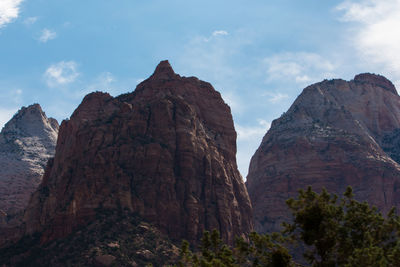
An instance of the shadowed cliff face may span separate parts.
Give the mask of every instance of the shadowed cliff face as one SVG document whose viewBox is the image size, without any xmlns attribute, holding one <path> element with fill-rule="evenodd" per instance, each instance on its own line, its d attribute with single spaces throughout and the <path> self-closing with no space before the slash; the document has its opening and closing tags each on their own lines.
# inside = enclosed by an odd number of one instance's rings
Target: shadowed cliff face
<svg viewBox="0 0 400 267">
<path fill-rule="evenodd" d="M 0 210 L 3 210 L 7 214 L 12 214 L 23 210 L 26 206 L 30 196 L 37 188 L 41 180 L 48 159 L 54 155 L 55 148 L 58 130 L 58 124 L 56 120 L 47 117 L 38 103 L 30 106 L 21 108 L 7 124 L 3 128 L 0 134 Z M 0 221 L 2 216 L 0 213 Z"/>
<path fill-rule="evenodd" d="M 94 219 L 97 209 L 118 209 L 136 212 L 146 220 L 152 223 L 174 240 L 184 238 L 194 242 L 199 240 L 204 229 L 218 229 L 225 240 L 232 243 L 235 236 L 252 230 L 252 211 L 247 192 L 236 165 L 236 137 L 230 109 L 210 84 L 193 77 L 187 78 L 175 74 L 168 62 L 163 60 L 157 67 L 153 75 L 139 85 L 134 92 L 114 98 L 107 94 L 98 92 L 87 95 L 68 121 L 62 123 L 57 144 L 55 157 L 47 167 L 42 184 L 31 200 L 24 219 L 27 227 L 27 233 L 42 232 L 42 242 L 65 236 L 80 225 L 85 225 Z"/>
<path fill-rule="evenodd" d="M 386 212 L 393 206 L 400 207 L 400 167 L 399 163 L 400 139 L 400 99 L 393 84 L 384 77 L 371 74 L 359 74 L 350 82 L 339 80 L 324 81 L 307 87 L 283 116 L 273 122 L 271 128 L 264 137 L 262 143 L 252 158 L 247 179 L 247 184 L 254 211 L 256 230 L 263 232 L 280 229 L 281 221 L 289 219 L 289 213 L 285 203 L 286 199 L 297 196 L 297 189 L 304 189 L 310 185 L 319 192 L 324 186 L 331 193 L 342 194 L 348 185 L 352 186 L 357 197 L 367 201 Z"/>
</svg>

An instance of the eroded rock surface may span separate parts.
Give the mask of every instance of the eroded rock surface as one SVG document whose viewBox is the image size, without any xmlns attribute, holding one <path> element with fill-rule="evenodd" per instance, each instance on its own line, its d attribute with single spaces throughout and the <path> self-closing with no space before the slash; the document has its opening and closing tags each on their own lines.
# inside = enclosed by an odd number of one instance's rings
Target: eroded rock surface
<svg viewBox="0 0 400 267">
<path fill-rule="evenodd" d="M 252 230 L 252 210 L 247 191 L 237 168 L 236 159 L 236 137 L 230 109 L 210 84 L 193 77 L 186 78 L 175 74 L 169 63 L 163 60 L 157 67 L 153 75 L 139 85 L 134 92 L 114 98 L 108 94 L 98 92 L 87 95 L 68 121 L 64 121 L 61 126 L 54 160 L 50 161 L 40 187 L 33 197 L 25 214 L 26 233 L 42 232 L 41 242 L 47 242 L 67 235 L 77 228 L 94 220 L 98 209 L 126 210 L 137 213 L 145 220 L 153 224 L 174 240 L 186 239 L 193 242 L 198 241 L 204 229 L 218 229 L 225 240 L 232 243 L 235 236 Z"/>
<path fill-rule="evenodd" d="M 3 128 L 0 135 L 0 210 L 7 214 L 13 214 L 23 210 L 26 206 L 31 195 L 37 188 L 42 178 L 48 159 L 54 155 L 59 125 L 55 119 L 48 118 L 42 110 L 39 104 L 35 104 L 30 106 L 21 108 L 18 112 Z"/>
<path fill-rule="evenodd" d="M 310 185 L 319 192 L 324 186 L 329 192 L 342 194 L 348 185 L 352 185 L 355 195 L 361 200 L 365 200 L 386 212 L 393 206 L 400 207 L 400 99 L 395 88 L 391 82 L 382 76 L 371 74 L 359 74 L 352 81 L 336 80 L 327 80 L 307 87 L 283 116 L 273 122 L 271 128 L 264 137 L 260 146 L 252 158 L 246 183 L 252 201 L 255 219 L 255 230 L 262 232 L 275 231 L 280 229 L 281 222 L 290 219 L 288 209 L 285 203 L 286 199 L 297 196 L 298 189 L 304 189 Z"/>
</svg>

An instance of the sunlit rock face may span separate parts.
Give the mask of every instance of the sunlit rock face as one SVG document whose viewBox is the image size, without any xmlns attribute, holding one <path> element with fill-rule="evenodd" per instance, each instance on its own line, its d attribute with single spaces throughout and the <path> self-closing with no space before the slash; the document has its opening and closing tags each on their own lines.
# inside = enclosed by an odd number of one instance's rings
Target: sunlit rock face
<svg viewBox="0 0 400 267">
<path fill-rule="evenodd" d="M 235 236 L 252 231 L 252 210 L 248 194 L 236 165 L 236 135 L 229 106 L 225 104 L 220 95 L 209 83 L 201 81 L 194 77 L 182 77 L 175 74 L 168 61 L 163 61 L 157 67 L 153 75 L 139 85 L 134 92 L 113 98 L 109 94 L 97 92 L 87 95 L 68 121 L 61 123 L 55 158 L 48 165 L 41 185 L 34 195 L 25 214 L 26 233 L 42 232 L 41 241 L 45 242 L 68 235 L 75 229 L 94 220 L 98 209 L 127 210 L 139 214 L 142 218 L 156 226 L 173 240 L 186 239 L 197 243 L 205 229 L 218 229 L 226 242 L 233 243 Z"/>
<path fill-rule="evenodd" d="M 252 158 L 247 179 L 247 186 L 253 206 L 255 219 L 255 229 L 262 232 L 279 230 L 281 222 L 290 219 L 289 212 L 284 200 L 296 196 L 299 189 L 304 189 L 310 185 L 319 192 L 324 186 L 329 192 L 342 194 L 348 185 L 352 186 L 358 199 L 367 201 L 377 206 L 381 211 L 386 212 L 393 206 L 400 207 L 400 98 L 393 84 L 382 76 L 371 74 L 359 74 L 352 81 L 336 80 L 326 80 L 305 88 L 287 112 L 273 122 L 271 128 L 264 137 L 260 146 Z"/>
<path fill-rule="evenodd" d="M 0 207 L 4 214 L 14 214 L 23 210 L 26 206 L 31 195 L 37 188 L 41 181 L 48 159 L 54 155 L 59 125 L 55 119 L 48 118 L 38 103 L 30 106 L 21 108 L 7 124 L 3 128 L 0 134 Z"/>
</svg>

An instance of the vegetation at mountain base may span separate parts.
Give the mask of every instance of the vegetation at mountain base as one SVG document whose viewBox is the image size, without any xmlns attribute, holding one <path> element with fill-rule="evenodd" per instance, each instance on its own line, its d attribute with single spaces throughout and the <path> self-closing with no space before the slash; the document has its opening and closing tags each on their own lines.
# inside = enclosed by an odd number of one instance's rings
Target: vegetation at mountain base
<svg viewBox="0 0 400 267">
<path fill-rule="evenodd" d="M 293 221 L 284 223 L 284 229 L 281 233 L 265 234 L 252 233 L 246 238 L 238 238 L 235 247 L 231 248 L 222 242 L 217 231 L 205 232 L 197 252 L 191 252 L 188 241 L 183 241 L 180 254 L 181 259 L 177 266 L 191 266 L 195 267 L 218 266 L 222 267 L 229 266 L 318 266 L 400 266 L 400 219 L 393 208 L 385 217 L 374 207 L 365 202 L 359 202 L 355 200 L 350 186 L 341 198 L 324 190 L 319 194 L 315 192 L 310 187 L 306 190 L 300 190 L 297 199 L 287 199 L 287 204 L 293 215 Z M 304 252 L 301 258 L 299 251 Z"/>
<path fill-rule="evenodd" d="M 267 235 L 269 234 L 262 235 L 252 232 L 248 237 L 249 242 L 242 238 L 237 238 L 235 247 L 233 248 L 228 247 L 220 238 L 218 231 L 214 230 L 211 232 L 205 231 L 200 245 L 198 249 L 199 253 L 193 253 L 189 248 L 189 243 L 183 240 L 180 255 L 181 253 L 181 259 L 177 266 L 181 267 L 188 266 L 204 267 L 219 266 L 219 267 L 232 266 L 292 266 L 293 262 L 289 253 L 288 249 L 280 244 L 283 240 L 281 236 L 277 234 Z"/>
<path fill-rule="evenodd" d="M 41 245 L 39 233 L 31 236 L 27 236 L 22 239 L 16 244 L 0 250 L 0 266 L 144 266 L 148 265 L 159 266 L 172 263 L 178 259 L 179 249 L 164 235 L 156 228 L 143 220 L 139 215 L 128 212 L 117 212 L 110 210 L 98 211 L 97 217 L 95 221 L 69 235 L 67 238 L 55 240 Z"/>
<path fill-rule="evenodd" d="M 293 220 L 283 224 L 283 229 L 280 233 L 265 234 L 251 233 L 247 236 L 238 237 L 233 247 L 224 243 L 218 231 L 205 231 L 198 247 L 191 246 L 188 241 L 183 241 L 180 251 L 172 242 L 155 227 L 145 221 L 139 216 L 126 211 L 118 211 L 104 210 L 98 211 L 96 220 L 65 238 L 41 244 L 39 233 L 22 239 L 16 244 L 0 250 L 0 262 L 2 266 L 166 266 L 177 261 L 176 267 L 192 267 L 279 266 L 400 266 L 400 218 L 393 209 L 385 216 L 366 202 L 357 202 L 350 186 L 341 198 L 324 190 L 320 194 L 315 192 L 310 187 L 306 190 L 300 190 L 297 198 L 287 200 L 287 204 L 293 215 Z"/>
</svg>

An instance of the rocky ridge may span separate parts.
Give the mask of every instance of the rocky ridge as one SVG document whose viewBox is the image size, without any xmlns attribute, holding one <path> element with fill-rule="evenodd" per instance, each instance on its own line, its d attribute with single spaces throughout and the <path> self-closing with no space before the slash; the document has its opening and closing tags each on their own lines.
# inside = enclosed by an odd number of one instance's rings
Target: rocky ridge
<svg viewBox="0 0 400 267">
<path fill-rule="evenodd" d="M 3 128 L 0 134 L 0 210 L 2 210 L 3 218 L 8 214 L 13 214 L 23 210 L 26 206 L 30 196 L 37 188 L 41 181 L 47 162 L 54 154 L 58 131 L 58 122 L 52 118 L 48 118 L 41 108 L 39 104 L 34 104 L 27 107 L 22 107 Z"/>
<path fill-rule="evenodd" d="M 233 243 L 235 236 L 252 231 L 252 210 L 248 194 L 236 164 L 236 136 L 230 109 L 210 84 L 193 77 L 186 78 L 175 74 L 168 61 L 162 61 L 157 67 L 153 75 L 137 86 L 136 91 L 114 98 L 105 93 L 98 92 L 87 95 L 68 121 L 61 123 L 54 160 L 49 161 L 41 186 L 34 194 L 24 215 L 25 234 L 40 233 L 40 243 L 45 244 L 69 235 L 77 229 L 95 221 L 98 210 L 117 210 L 137 213 L 144 221 L 152 223 L 164 234 L 177 241 L 183 238 L 196 243 L 205 229 L 218 229 L 226 242 Z"/>
<path fill-rule="evenodd" d="M 280 222 L 290 219 L 285 200 L 297 195 L 297 189 L 304 189 L 310 185 L 319 192 L 324 186 L 330 192 L 341 194 L 348 185 L 352 186 L 356 196 L 378 207 L 383 212 L 387 212 L 392 206 L 400 208 L 400 153 L 400 98 L 394 85 L 382 76 L 371 74 L 360 74 L 349 82 L 339 79 L 320 82 L 305 88 L 287 112 L 272 123 L 271 128 L 264 137 L 260 146 L 252 158 L 246 182 L 253 206 L 255 219 L 255 230 L 263 232 L 280 230 Z"/>
</svg>

